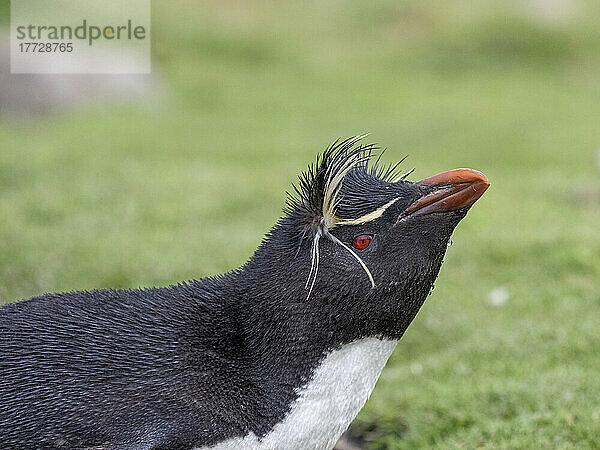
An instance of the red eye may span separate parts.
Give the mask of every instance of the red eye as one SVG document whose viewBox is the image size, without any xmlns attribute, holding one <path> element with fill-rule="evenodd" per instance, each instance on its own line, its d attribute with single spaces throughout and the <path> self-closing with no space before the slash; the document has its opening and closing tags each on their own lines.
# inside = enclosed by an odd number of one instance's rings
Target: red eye
<svg viewBox="0 0 600 450">
<path fill-rule="evenodd" d="M 359 250 L 363 250 L 367 248 L 370 244 L 371 240 L 371 236 L 365 235 L 360 235 L 354 239 L 353 244 L 354 248 L 358 249 Z"/>
</svg>

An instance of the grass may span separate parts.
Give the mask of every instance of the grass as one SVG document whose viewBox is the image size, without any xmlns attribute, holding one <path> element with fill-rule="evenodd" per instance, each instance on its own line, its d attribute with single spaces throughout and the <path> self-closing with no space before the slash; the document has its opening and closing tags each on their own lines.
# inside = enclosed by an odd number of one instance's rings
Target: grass
<svg viewBox="0 0 600 450">
<path fill-rule="evenodd" d="M 0 123 L 0 303 L 45 292 L 98 287 L 130 287 L 159 285 L 225 271 L 244 262 L 279 215 L 289 186 L 299 171 L 333 138 L 369 131 L 374 140 L 389 147 L 385 158 L 395 161 L 408 153 L 415 179 L 464 165 L 487 173 L 493 185 L 458 228 L 435 289 L 390 360 L 372 396 L 351 428 L 373 448 L 598 448 L 600 423 L 600 328 L 600 188 L 598 163 L 600 102 L 600 11 L 596 2 L 566 2 L 564 17 L 544 18 L 527 2 L 369 2 L 365 1 L 292 3 L 182 2 L 174 7 L 154 2 L 153 46 L 155 69 L 168 87 L 167 99 L 158 107 L 121 103 L 82 107 L 29 122 L 2 117 Z M 489 306 L 488 292 L 502 286 L 510 296 L 503 306 Z"/>
</svg>

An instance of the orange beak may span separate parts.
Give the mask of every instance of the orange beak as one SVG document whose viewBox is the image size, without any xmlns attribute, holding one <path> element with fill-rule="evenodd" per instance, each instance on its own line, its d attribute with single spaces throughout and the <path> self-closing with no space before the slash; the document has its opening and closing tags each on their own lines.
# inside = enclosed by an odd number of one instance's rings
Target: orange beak
<svg viewBox="0 0 600 450">
<path fill-rule="evenodd" d="M 419 185 L 431 187 L 435 188 L 435 191 L 421 198 L 416 201 L 406 209 L 404 218 L 435 213 L 440 213 L 458 210 L 473 205 L 483 194 L 489 186 L 489 182 L 486 176 L 482 173 L 478 171 L 465 168 L 461 168 L 444 172 L 422 180 L 416 183 Z"/>
</svg>

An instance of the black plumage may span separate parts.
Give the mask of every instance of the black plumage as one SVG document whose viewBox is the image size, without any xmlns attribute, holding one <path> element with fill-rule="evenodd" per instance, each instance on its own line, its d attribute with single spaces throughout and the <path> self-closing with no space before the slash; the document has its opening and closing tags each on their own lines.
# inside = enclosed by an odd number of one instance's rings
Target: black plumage
<svg viewBox="0 0 600 450">
<path fill-rule="evenodd" d="M 359 145 L 357 138 L 334 143 L 300 178 L 280 220 L 266 236 L 251 259 L 240 268 L 223 275 L 162 288 L 131 290 L 98 290 L 44 295 L 0 308 L 0 445 L 4 448 L 135 448 L 180 449 L 207 446 L 252 432 L 260 438 L 283 420 L 299 392 L 328 352 L 366 337 L 399 339 L 417 313 L 438 274 L 450 235 L 470 206 L 402 220 L 409 205 L 436 191 L 436 186 L 394 179 L 395 168 L 373 163 L 376 147 Z M 353 239 L 362 234 L 373 239 L 365 250 L 351 250 Z M 377 218 L 356 224 L 348 223 L 392 202 Z M 331 191 L 337 173 L 343 176 Z"/>
</svg>

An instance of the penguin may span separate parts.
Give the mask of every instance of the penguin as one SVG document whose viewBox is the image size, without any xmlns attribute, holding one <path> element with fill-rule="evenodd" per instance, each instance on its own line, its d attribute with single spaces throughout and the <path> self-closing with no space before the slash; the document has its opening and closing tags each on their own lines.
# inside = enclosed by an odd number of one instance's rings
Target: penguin
<svg viewBox="0 0 600 450">
<path fill-rule="evenodd" d="M 252 257 L 244 265 L 227 273 L 164 287 L 119 290 L 109 289 L 47 294 L 0 307 L 0 444 L 1 448 L 80 449 L 331 449 L 366 402 L 391 353 L 427 297 L 438 274 L 452 231 L 490 185 L 485 175 L 472 169 L 454 169 L 413 183 L 406 174 L 398 176 L 398 165 L 380 164 L 381 149 L 356 137 L 335 141 L 298 177 L 280 218 L 263 239 Z"/>
</svg>

